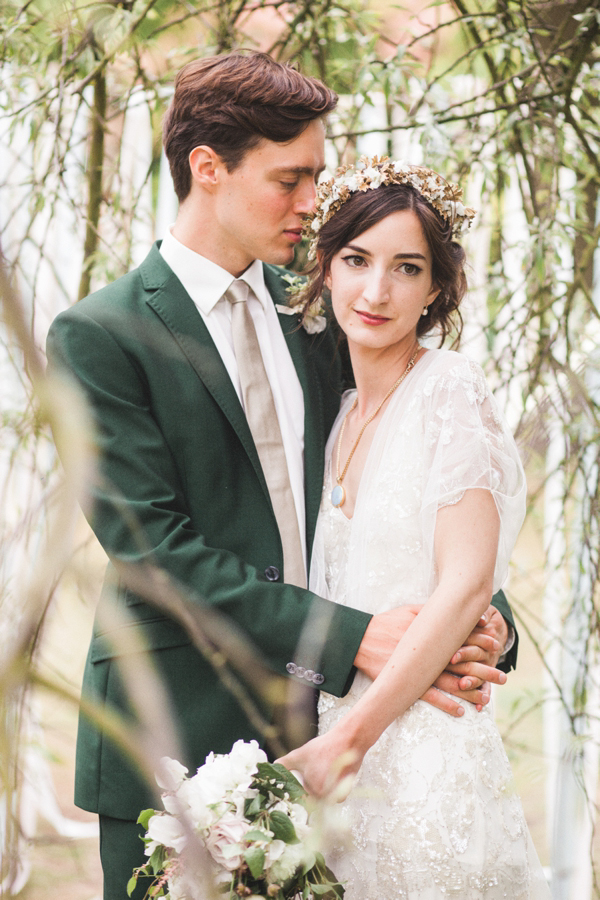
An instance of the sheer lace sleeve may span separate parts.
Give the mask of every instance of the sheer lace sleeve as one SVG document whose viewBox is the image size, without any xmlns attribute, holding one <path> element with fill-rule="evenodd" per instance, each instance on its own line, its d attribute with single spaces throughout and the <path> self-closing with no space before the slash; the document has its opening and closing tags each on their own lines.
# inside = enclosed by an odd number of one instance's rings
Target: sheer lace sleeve
<svg viewBox="0 0 600 900">
<path fill-rule="evenodd" d="M 492 491 L 500 518 L 500 535 L 494 578 L 494 591 L 505 581 L 509 559 L 525 514 L 526 487 L 524 473 L 514 440 L 500 413 L 480 367 L 459 354 L 448 353 L 443 369 L 430 373 L 423 384 L 424 448 L 425 465 L 421 515 L 428 556 L 433 560 L 433 539 L 437 509 L 459 502 L 466 490 L 477 488 Z"/>
</svg>

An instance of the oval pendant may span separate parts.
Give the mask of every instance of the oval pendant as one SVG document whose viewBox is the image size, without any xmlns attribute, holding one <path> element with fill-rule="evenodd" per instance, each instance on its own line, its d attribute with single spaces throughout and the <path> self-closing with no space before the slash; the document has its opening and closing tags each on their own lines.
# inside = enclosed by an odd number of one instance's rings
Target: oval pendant
<svg viewBox="0 0 600 900">
<path fill-rule="evenodd" d="M 346 493 L 344 488 L 341 484 L 337 484 L 333 489 L 331 493 L 331 501 L 332 505 L 336 508 L 340 507 L 344 504 L 346 497 Z"/>
</svg>

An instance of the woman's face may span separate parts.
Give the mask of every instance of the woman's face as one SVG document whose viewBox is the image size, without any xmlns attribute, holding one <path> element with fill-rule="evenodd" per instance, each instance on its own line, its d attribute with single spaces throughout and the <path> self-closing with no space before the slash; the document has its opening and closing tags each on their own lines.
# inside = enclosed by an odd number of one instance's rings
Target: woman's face
<svg viewBox="0 0 600 900">
<path fill-rule="evenodd" d="M 432 262 L 431 253 L 416 213 L 410 209 L 392 213 L 378 223 L 355 238 L 333 257 L 325 282 L 331 292 L 334 314 L 348 340 L 350 348 L 361 347 L 377 350 L 396 348 L 401 352 L 415 345 L 417 324 L 424 308 L 434 300 L 440 290 L 432 282 Z"/>
</svg>

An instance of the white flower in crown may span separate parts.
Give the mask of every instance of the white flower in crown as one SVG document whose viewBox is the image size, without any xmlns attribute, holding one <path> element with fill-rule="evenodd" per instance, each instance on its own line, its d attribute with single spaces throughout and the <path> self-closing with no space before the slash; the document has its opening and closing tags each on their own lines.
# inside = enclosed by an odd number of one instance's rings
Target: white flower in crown
<svg viewBox="0 0 600 900">
<path fill-rule="evenodd" d="M 311 305 L 305 313 L 304 308 L 305 304 L 302 299 L 294 303 L 293 299 L 302 292 L 306 284 L 306 279 L 301 276 L 295 276 L 289 273 L 282 276 L 282 280 L 286 281 L 288 285 L 286 290 L 290 295 L 290 305 L 275 304 L 277 311 L 286 315 L 302 316 L 302 325 L 308 334 L 316 334 L 325 330 L 328 321 L 324 315 L 325 307 L 321 297 Z"/>
<path fill-rule="evenodd" d="M 392 161 L 387 157 L 362 157 L 353 165 L 344 166 L 338 169 L 334 177 L 318 185 L 315 210 L 305 218 L 304 235 L 310 241 L 308 259 L 315 259 L 319 232 L 323 226 L 355 192 L 375 189 L 383 185 L 408 184 L 421 194 L 442 217 L 451 223 L 452 236 L 456 237 L 468 229 L 475 214 L 475 210 L 465 207 L 462 201 L 462 189 L 456 184 L 445 180 L 437 173 L 425 167 L 413 165 L 403 160 Z"/>
<path fill-rule="evenodd" d="M 361 180 L 357 173 L 350 176 L 346 176 L 343 180 L 343 182 L 348 188 L 352 193 L 358 190 L 361 182 Z M 337 189 L 336 192 L 337 195 Z"/>
</svg>

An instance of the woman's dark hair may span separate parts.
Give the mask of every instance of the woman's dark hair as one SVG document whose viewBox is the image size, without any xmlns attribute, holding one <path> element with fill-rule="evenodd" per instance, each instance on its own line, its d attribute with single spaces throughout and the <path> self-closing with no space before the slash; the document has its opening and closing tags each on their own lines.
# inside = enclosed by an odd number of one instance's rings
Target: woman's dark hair
<svg viewBox="0 0 600 900">
<path fill-rule="evenodd" d="M 394 212 L 408 210 L 414 211 L 418 217 L 432 255 L 432 280 L 440 292 L 429 307 L 429 314 L 420 318 L 416 328 L 418 338 L 436 329 L 441 334 L 440 347 L 449 332 L 455 332 L 457 345 L 462 329 L 462 318 L 458 308 L 467 290 L 467 282 L 464 268 L 466 256 L 463 249 L 452 237 L 452 223 L 444 219 L 415 188 L 409 185 L 392 184 L 361 192 L 355 192 L 322 227 L 319 233 L 317 247 L 318 263 L 310 273 L 304 296 L 306 309 L 322 295 L 325 278 L 334 256 L 357 237 Z"/>
<path fill-rule="evenodd" d="M 303 75 L 287 64 L 278 63 L 264 53 L 252 52 L 247 54 L 235 53 L 192 61 L 182 68 L 176 77 L 174 95 L 163 122 L 163 143 L 170 167 L 176 194 L 182 202 L 191 190 L 190 153 L 197 146 L 208 145 L 221 157 L 230 172 L 240 165 L 246 153 L 258 145 L 262 139 L 284 143 L 298 137 L 311 121 L 320 118 L 332 110 L 337 102 L 337 95 L 317 79 Z"/>
</svg>

